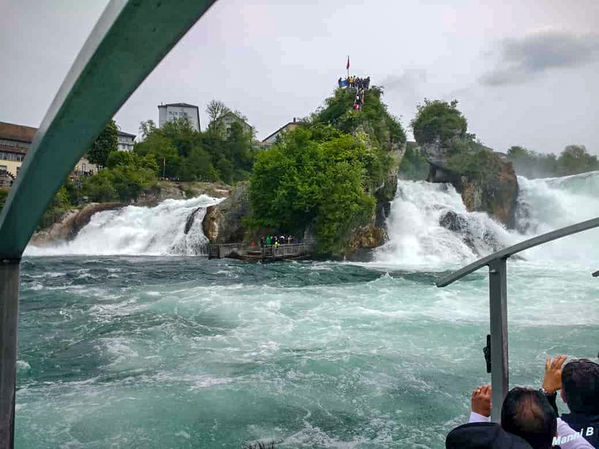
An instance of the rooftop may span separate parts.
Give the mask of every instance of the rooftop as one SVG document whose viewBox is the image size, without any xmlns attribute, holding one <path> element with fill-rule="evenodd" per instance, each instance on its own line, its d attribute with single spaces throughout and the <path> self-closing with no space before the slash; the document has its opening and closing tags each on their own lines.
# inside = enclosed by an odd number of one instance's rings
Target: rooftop
<svg viewBox="0 0 599 449">
<path fill-rule="evenodd" d="M 136 135 L 128 133 L 118 130 L 117 132 L 118 136 L 128 137 L 135 138 L 136 136 Z"/>
<path fill-rule="evenodd" d="M 177 107 L 187 107 L 194 108 L 198 109 L 198 106 L 190 104 L 184 103 L 172 103 L 170 104 L 164 104 L 158 105 L 159 108 L 164 107 L 172 106 Z"/>
<path fill-rule="evenodd" d="M 37 128 L 26 126 L 3 122 L 0 122 L 0 139 L 11 140 L 28 143 L 32 142 L 36 132 L 37 132 Z"/>
<path fill-rule="evenodd" d="M 299 126 L 300 122 L 298 121 L 294 118 L 293 121 L 289 122 L 282 126 L 278 129 L 262 140 L 263 143 L 267 142 L 266 141 L 274 136 L 291 125 Z"/>
</svg>

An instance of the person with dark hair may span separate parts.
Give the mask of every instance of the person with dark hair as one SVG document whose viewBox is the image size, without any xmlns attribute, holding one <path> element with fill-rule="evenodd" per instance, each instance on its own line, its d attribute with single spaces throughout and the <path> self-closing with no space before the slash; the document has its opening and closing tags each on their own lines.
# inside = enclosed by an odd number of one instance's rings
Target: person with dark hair
<svg viewBox="0 0 599 449">
<path fill-rule="evenodd" d="M 599 448 L 599 364 L 586 359 L 581 359 L 570 361 L 562 368 L 567 356 L 561 355 L 553 359 L 549 358 L 546 360 L 545 373 L 542 389 L 558 415 L 556 400 L 557 391 L 561 389 L 562 400 L 568 405 L 571 413 L 567 414 L 562 414 L 561 419 L 596 448 Z"/>
<path fill-rule="evenodd" d="M 488 422 L 488 418 L 491 412 L 491 387 L 488 385 L 479 386 L 472 394 L 471 399 L 471 410 L 470 423 L 458 427 L 454 429 L 446 436 L 446 449 L 533 449 L 526 440 L 503 429 L 499 424 Z"/>
<path fill-rule="evenodd" d="M 558 446 L 562 449 L 594 449 L 589 443 L 557 416 L 543 392 L 527 388 L 516 387 L 507 394 L 502 406 L 501 419 L 501 428 L 511 435 L 515 435 L 523 439 L 534 449 L 547 449 Z M 491 397 L 492 391 L 489 384 L 476 388 L 472 395 L 472 410 L 469 423 L 488 422 L 491 410 Z"/>
<path fill-rule="evenodd" d="M 550 449 L 552 445 L 553 439 L 557 434 L 557 423 L 556 416 L 552 407 L 541 391 L 524 388 L 516 387 L 507 394 L 502 406 L 501 417 L 501 425 L 504 430 L 519 436 L 526 440 L 534 449 Z"/>
</svg>

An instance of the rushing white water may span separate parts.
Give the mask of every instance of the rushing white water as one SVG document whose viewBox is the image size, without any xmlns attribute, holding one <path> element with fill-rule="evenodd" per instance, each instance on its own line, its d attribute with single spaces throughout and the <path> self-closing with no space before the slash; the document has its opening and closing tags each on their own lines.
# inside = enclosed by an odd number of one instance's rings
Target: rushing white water
<svg viewBox="0 0 599 449">
<path fill-rule="evenodd" d="M 187 200 L 166 200 L 153 208 L 130 206 L 117 210 L 100 212 L 93 215 L 89 223 L 78 234 L 74 240 L 49 247 L 40 248 L 30 245 L 27 249 L 26 255 L 195 255 L 204 255 L 207 239 L 202 232 L 202 221 L 207 207 L 219 202 L 220 200 L 204 195 Z M 191 228 L 184 232 L 189 218 Z"/>
<path fill-rule="evenodd" d="M 16 447 L 94 449 L 108 447 L 144 448 L 239 448 L 249 443 L 274 441 L 277 448 L 378 449 L 407 448 L 442 449 L 449 429 L 468 421 L 471 389 L 489 381 L 481 351 L 489 328 L 488 283 L 484 271 L 442 290 L 436 287 L 437 271 L 450 269 L 502 245 L 599 214 L 599 206 L 594 196 L 598 173 L 560 179 L 520 180 L 519 230 L 508 231 L 484 214 L 467 212 L 453 187 L 401 181 L 389 222 L 390 242 L 376 252 L 379 264 L 324 261 L 254 264 L 228 259 L 211 260 L 201 257 L 28 257 L 22 263 L 17 408 Z M 509 262 L 508 300 L 511 385 L 540 386 L 546 356 L 592 357 L 597 354 L 598 323 L 597 280 L 588 275 L 599 263 L 571 264 L 573 256 L 592 258 L 598 232 L 591 231 L 557 242 L 555 248 L 539 247 L 541 257 Z M 184 254 L 197 246 L 183 233 L 190 214 L 212 200 L 168 201 L 153 209 L 132 208 L 98 214 L 69 246 L 52 250 L 58 253 L 141 253 Z M 445 222 L 454 232 L 438 224 L 450 212 Z M 201 223 L 201 208 L 192 225 Z"/>
<path fill-rule="evenodd" d="M 517 213 L 517 230 L 509 231 L 485 214 L 467 212 L 459 195 L 451 185 L 422 182 L 400 181 L 396 198 L 392 203 L 388 226 L 389 242 L 377 252 L 377 262 L 399 264 L 411 267 L 423 267 L 432 268 L 471 260 L 530 237 L 571 224 L 599 216 L 599 171 L 566 177 L 531 180 L 519 177 L 519 195 Z M 526 254 L 533 255 L 535 259 L 576 262 L 598 260 L 596 253 L 592 251 L 593 243 L 599 243 L 599 231 L 592 230 L 532 250 Z"/>
</svg>

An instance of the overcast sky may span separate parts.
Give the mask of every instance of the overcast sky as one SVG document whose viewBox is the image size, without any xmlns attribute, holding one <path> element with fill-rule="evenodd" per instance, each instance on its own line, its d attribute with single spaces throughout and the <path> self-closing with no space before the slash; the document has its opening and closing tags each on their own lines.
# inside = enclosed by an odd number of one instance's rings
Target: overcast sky
<svg viewBox="0 0 599 449">
<path fill-rule="evenodd" d="M 345 72 L 346 55 L 351 55 L 351 74 L 370 76 L 373 84 L 384 86 L 384 101 L 407 129 L 422 99 L 457 99 L 470 127 L 482 142 L 502 152 L 512 145 L 522 145 L 539 152 L 560 152 L 566 144 L 584 144 L 593 154 L 599 154 L 599 0 L 468 1 L 464 0 L 347 0 L 343 1 L 321 0 L 219 0 L 195 25 L 130 98 L 115 117 L 121 130 L 137 134 L 140 121 L 158 118 L 157 104 L 183 101 L 200 106 L 202 126 L 206 125 L 205 105 L 214 98 L 245 114 L 262 139 L 292 118 L 307 116 L 335 89 L 337 78 Z M 104 0 L 0 0 L 0 121 L 38 126 L 76 55 L 108 1 Z"/>
</svg>

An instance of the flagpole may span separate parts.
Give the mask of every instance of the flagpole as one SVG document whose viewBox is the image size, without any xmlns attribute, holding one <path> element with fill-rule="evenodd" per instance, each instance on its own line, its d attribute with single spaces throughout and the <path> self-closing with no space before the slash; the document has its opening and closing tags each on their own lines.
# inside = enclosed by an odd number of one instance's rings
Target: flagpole
<svg viewBox="0 0 599 449">
<path fill-rule="evenodd" d="M 349 80 L 349 68 L 350 64 L 349 55 L 347 57 L 347 62 L 346 66 L 347 72 L 347 77 Z"/>
</svg>

